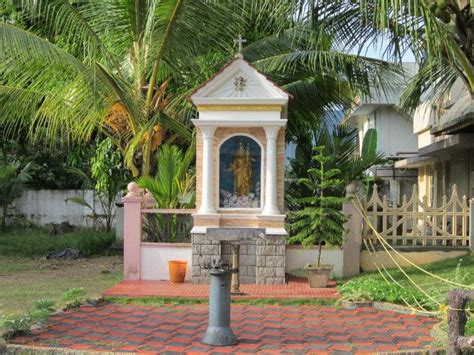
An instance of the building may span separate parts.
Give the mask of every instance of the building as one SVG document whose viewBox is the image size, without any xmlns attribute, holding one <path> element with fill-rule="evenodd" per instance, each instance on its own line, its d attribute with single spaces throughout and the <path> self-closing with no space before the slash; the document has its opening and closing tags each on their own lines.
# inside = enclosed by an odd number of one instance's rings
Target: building
<svg viewBox="0 0 474 355">
<path fill-rule="evenodd" d="M 402 110 L 398 105 L 406 84 L 396 86 L 392 91 L 383 93 L 374 91 L 370 97 L 359 97 L 344 121 L 358 130 L 358 150 L 361 151 L 364 137 L 368 129 L 374 128 L 377 132 L 377 150 L 383 153 L 388 160 L 387 164 L 373 167 L 369 173 L 377 178 L 380 191 L 388 195 L 392 202 L 399 204 L 403 195 L 411 195 L 412 186 L 417 182 L 418 171 L 414 168 L 404 167 L 397 167 L 397 162 L 417 155 L 418 144 L 416 135 L 413 131 L 413 117 Z M 417 68 L 414 63 L 404 63 L 407 79 L 416 73 Z"/>
<path fill-rule="evenodd" d="M 474 103 L 469 92 L 459 79 L 453 86 L 447 98 L 442 101 L 426 101 L 418 107 L 414 115 L 413 130 L 417 137 L 418 151 L 416 155 L 397 162 L 395 166 L 401 169 L 418 169 L 418 182 L 419 196 L 426 196 L 431 204 L 439 204 L 443 196 L 450 196 L 454 185 L 456 185 L 460 197 L 465 196 L 469 199 L 474 197 Z"/>
</svg>

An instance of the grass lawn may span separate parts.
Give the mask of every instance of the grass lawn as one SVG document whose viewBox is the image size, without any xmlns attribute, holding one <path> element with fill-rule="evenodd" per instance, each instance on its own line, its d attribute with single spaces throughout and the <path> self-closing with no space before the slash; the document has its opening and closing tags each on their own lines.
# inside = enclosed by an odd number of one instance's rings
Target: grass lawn
<svg viewBox="0 0 474 355">
<path fill-rule="evenodd" d="M 445 303 L 446 297 L 446 293 L 455 286 L 435 278 L 415 268 L 404 268 L 405 273 L 412 279 L 416 286 L 403 274 L 401 270 L 395 269 L 388 270 L 388 274 L 384 272 L 383 275 L 390 281 L 390 276 L 406 290 L 412 291 L 415 293 L 420 293 L 419 287 L 436 300 L 441 303 Z M 462 257 L 450 259 L 422 266 L 423 269 L 444 279 L 454 282 L 469 286 L 474 286 L 474 255 L 472 253 Z M 377 285 L 386 285 L 384 278 L 379 272 L 373 272 L 369 273 L 365 273 L 358 277 L 343 281 L 339 287 L 343 294 L 346 294 L 357 289 L 364 293 L 371 293 L 376 296 L 380 297 L 387 296 L 389 299 L 390 293 L 377 292 Z M 395 281 L 391 281 L 391 285 L 395 285 Z"/>
<path fill-rule="evenodd" d="M 137 297 L 133 298 L 125 297 L 107 297 L 106 300 L 113 303 L 126 304 L 130 304 L 142 306 L 155 306 L 159 307 L 167 305 L 196 304 L 207 304 L 209 300 L 205 299 L 179 298 L 172 298 L 149 296 L 144 297 Z M 232 300 L 232 304 L 241 304 L 257 306 L 285 305 L 290 306 L 310 305 L 317 306 L 333 306 L 337 305 L 337 300 L 329 299 L 276 299 L 266 298 L 264 299 L 242 299 Z"/>
<path fill-rule="evenodd" d="M 30 310 L 33 303 L 39 299 L 49 299 L 55 301 L 58 308 L 63 306 L 64 302 L 61 298 L 64 292 L 71 288 L 83 287 L 88 296 L 92 298 L 99 297 L 104 289 L 108 288 L 120 281 L 122 277 L 122 258 L 118 256 L 107 256 L 67 261 L 54 261 L 37 258 L 7 257 L 0 256 L 0 316 L 22 314 Z"/>
<path fill-rule="evenodd" d="M 71 288 L 83 288 L 89 298 L 99 297 L 104 289 L 108 288 L 121 280 L 122 276 L 122 257 L 117 255 L 101 256 L 97 255 L 110 254 L 109 248 L 115 239 L 113 233 L 99 232 L 91 230 L 81 229 L 62 235 L 52 235 L 39 228 L 31 229 L 0 231 L 0 328 L 5 317 L 25 314 L 31 310 L 34 302 L 39 299 L 48 299 L 54 301 L 57 308 L 62 308 L 66 302 L 62 298 L 64 292 Z M 68 247 L 78 249 L 91 257 L 74 260 L 47 260 L 43 258 L 50 252 L 61 250 Z"/>
<path fill-rule="evenodd" d="M 392 280 L 389 286 L 380 272 L 367 273 L 349 280 L 341 281 L 338 287 L 343 297 L 354 298 L 362 296 L 377 301 L 381 301 L 401 304 L 406 305 L 403 298 L 416 308 L 419 308 L 414 301 L 411 294 L 416 294 L 417 299 L 425 307 L 430 310 L 440 310 L 436 302 L 446 304 L 446 295 L 448 291 L 457 287 L 437 279 L 415 268 L 406 268 L 404 270 L 417 286 L 426 292 L 430 297 L 434 298 L 435 302 L 423 294 L 400 270 L 396 269 L 387 270 L 390 276 L 400 284 L 404 289 L 400 289 Z M 451 259 L 422 266 L 426 270 L 442 278 L 468 286 L 474 286 L 474 256 L 472 252 L 471 254 L 458 258 Z M 439 345 L 444 345 L 446 338 L 447 323 L 444 319 L 439 332 Z M 470 318 L 468 321 L 465 333 L 467 335 L 474 335 L 474 319 Z M 474 302 L 469 302 L 466 308 L 474 309 Z M 384 276 L 389 279 L 388 274 L 384 272 Z"/>
</svg>

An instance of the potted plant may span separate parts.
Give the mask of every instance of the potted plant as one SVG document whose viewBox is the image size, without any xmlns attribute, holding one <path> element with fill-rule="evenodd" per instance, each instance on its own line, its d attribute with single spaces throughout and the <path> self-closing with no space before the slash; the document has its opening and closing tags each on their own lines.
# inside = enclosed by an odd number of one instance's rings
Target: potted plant
<svg viewBox="0 0 474 355">
<path fill-rule="evenodd" d="M 344 307 L 352 309 L 359 308 L 364 308 L 373 307 L 373 302 L 374 301 L 370 300 L 371 296 L 369 291 L 363 290 L 354 290 L 347 294 L 343 295 L 340 301 Z"/>
<path fill-rule="evenodd" d="M 313 158 L 314 166 L 307 170 L 307 177 L 298 179 L 300 184 L 304 184 L 308 193 L 303 197 L 296 198 L 294 202 L 301 208 L 289 214 L 290 243 L 300 242 L 303 247 L 311 247 L 318 244 L 318 257 L 315 264 L 306 265 L 308 280 L 311 288 L 326 287 L 329 277 L 334 265 L 321 265 L 322 244 L 340 245 L 343 241 L 345 233 L 344 223 L 349 219 L 341 210 L 345 198 L 340 196 L 336 192 L 344 188 L 344 181 L 338 177 L 342 174 L 339 169 L 325 169 L 325 164 L 333 158 L 324 155 L 324 146 L 313 148 L 315 152 Z"/>
</svg>

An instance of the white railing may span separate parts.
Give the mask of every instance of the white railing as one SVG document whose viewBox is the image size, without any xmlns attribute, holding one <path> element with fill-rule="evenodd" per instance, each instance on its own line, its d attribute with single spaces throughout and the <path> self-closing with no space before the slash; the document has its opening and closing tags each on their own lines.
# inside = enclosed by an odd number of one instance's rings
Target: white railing
<svg viewBox="0 0 474 355">
<path fill-rule="evenodd" d="M 380 244 L 375 232 L 394 247 L 430 247 L 434 248 L 443 247 L 472 247 L 470 225 L 471 208 L 466 197 L 459 198 L 456 186 L 454 184 L 449 201 L 445 195 L 439 206 L 436 201 L 429 203 L 426 196 L 419 200 L 417 185 L 414 186 L 411 198 L 403 197 L 401 206 L 390 203 L 386 195 L 380 198 L 376 184 L 374 186 L 372 196 L 366 204 L 367 217 L 371 222 L 372 227 L 365 223 L 363 234 L 365 238 L 375 245 Z"/>
</svg>

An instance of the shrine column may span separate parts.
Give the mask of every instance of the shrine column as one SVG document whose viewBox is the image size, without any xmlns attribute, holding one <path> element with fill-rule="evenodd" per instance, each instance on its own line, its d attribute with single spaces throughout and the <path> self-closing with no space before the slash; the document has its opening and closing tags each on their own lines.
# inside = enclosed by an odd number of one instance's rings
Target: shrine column
<svg viewBox="0 0 474 355">
<path fill-rule="evenodd" d="M 211 214 L 215 213 L 212 184 L 213 184 L 213 147 L 214 133 L 217 127 L 201 127 L 203 143 L 202 166 L 202 192 L 201 205 L 198 214 Z"/>
<path fill-rule="evenodd" d="M 265 185 L 265 199 L 264 208 L 262 212 L 263 215 L 276 215 L 280 214 L 277 204 L 277 138 L 280 127 L 276 127 L 264 127 L 266 135 L 266 162 Z"/>
</svg>

